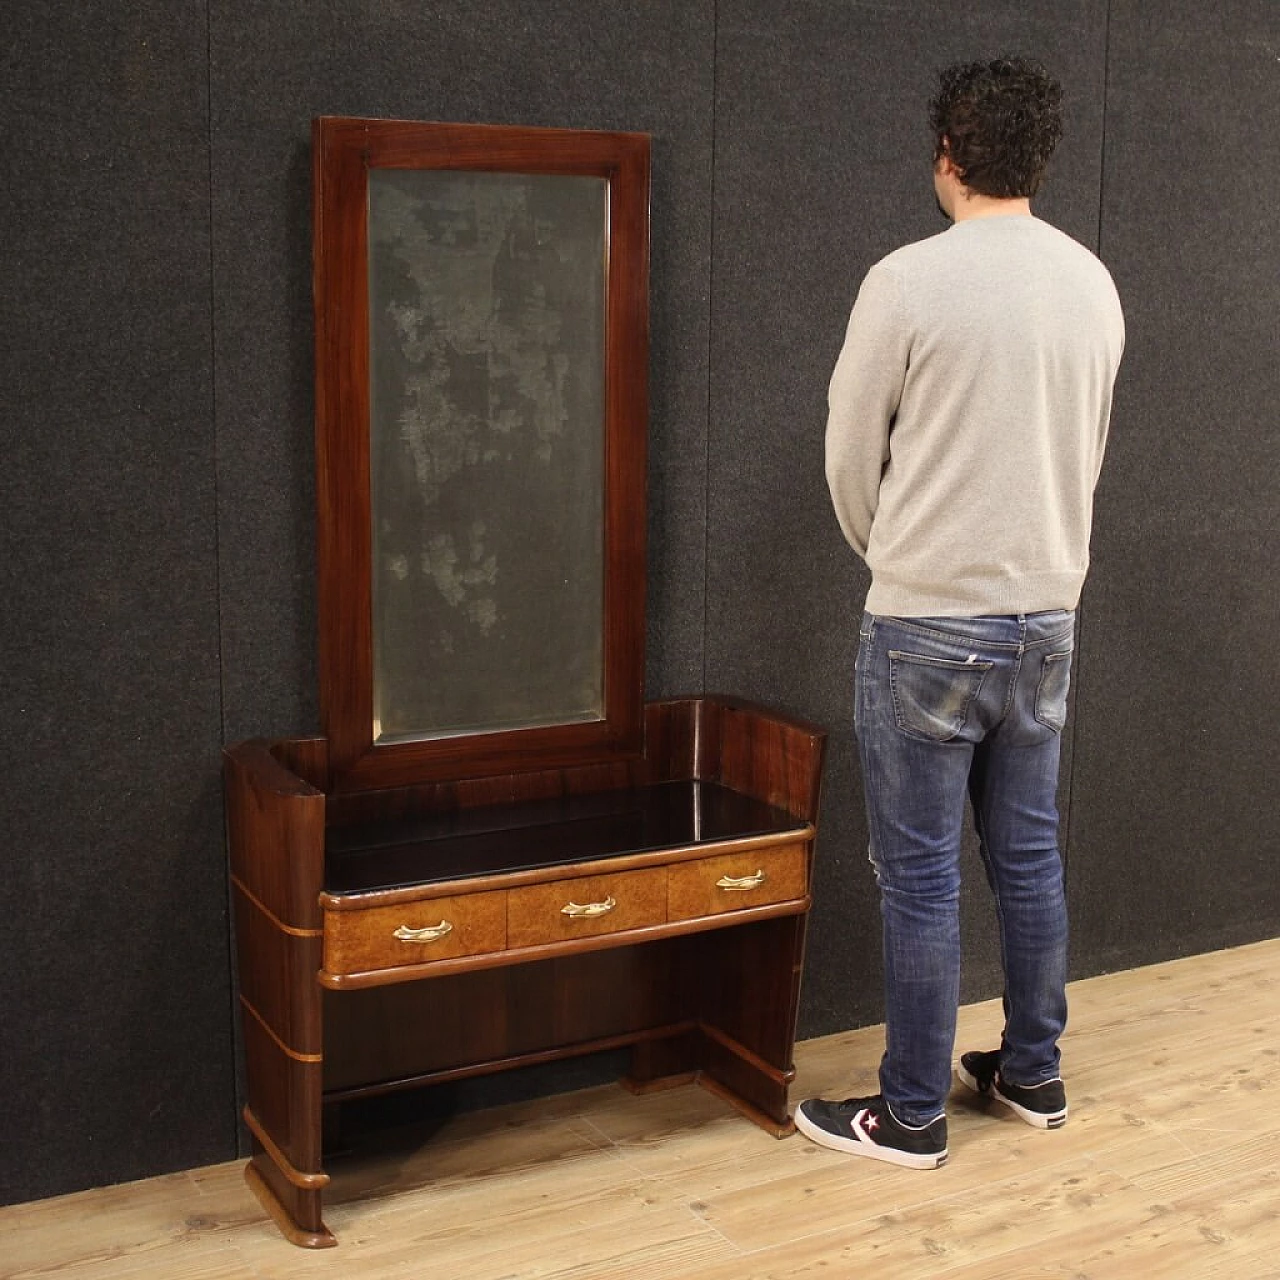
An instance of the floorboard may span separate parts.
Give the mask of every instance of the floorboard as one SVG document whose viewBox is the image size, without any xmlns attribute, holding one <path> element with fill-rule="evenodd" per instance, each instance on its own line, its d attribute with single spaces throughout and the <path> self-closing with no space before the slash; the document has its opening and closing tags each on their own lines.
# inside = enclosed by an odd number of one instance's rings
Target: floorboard
<svg viewBox="0 0 1280 1280">
<path fill-rule="evenodd" d="M 951 1160 L 941 1171 L 913 1172 L 821 1150 L 798 1136 L 779 1143 L 747 1123 L 715 1097 L 695 1087 L 637 1096 L 611 1086 L 460 1116 L 425 1137 L 411 1132 L 335 1162 L 326 1219 L 341 1241 L 336 1251 L 299 1251 L 281 1240 L 245 1186 L 240 1161 L 0 1210 L 0 1276 L 8 1280 L 190 1280 L 465 1276 L 469 1280 L 814 1280 L 868 1274 L 879 1280 L 1037 1280 L 1280 1277 L 1280 943 L 1279 939 L 1072 984 L 1072 1023 L 1063 1044 L 1072 1116 L 1058 1132 L 1033 1131 L 1002 1110 L 954 1098 L 949 1113 Z M 883 1040 L 877 1026 L 798 1045 L 795 1097 L 871 1092 Z M 989 1048 L 1000 1029 L 998 1001 L 962 1009 L 957 1048 Z"/>
</svg>

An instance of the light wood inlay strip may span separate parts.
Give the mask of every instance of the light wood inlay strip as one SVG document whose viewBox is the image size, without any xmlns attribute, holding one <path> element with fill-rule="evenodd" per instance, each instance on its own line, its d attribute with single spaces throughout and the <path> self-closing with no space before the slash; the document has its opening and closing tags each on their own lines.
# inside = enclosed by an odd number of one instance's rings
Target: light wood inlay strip
<svg viewBox="0 0 1280 1280">
<path fill-rule="evenodd" d="M 323 1063 L 323 1054 L 307 1054 L 297 1051 L 286 1045 L 271 1027 L 260 1013 L 242 993 L 239 998 L 242 1005 L 253 1017 L 279 1048 L 287 1055 L 296 1061 L 303 1063 Z"/>
<path fill-rule="evenodd" d="M 230 878 L 233 885 L 246 899 L 264 915 L 280 930 L 291 936 L 304 938 L 323 937 L 323 929 L 307 929 L 290 926 L 282 921 L 252 893 L 236 875 L 232 874 Z"/>
<path fill-rule="evenodd" d="M 330 1175 L 323 1173 L 305 1173 L 297 1169 L 270 1136 L 247 1105 L 243 1110 L 242 1115 L 246 1125 L 274 1164 L 291 1184 L 303 1190 L 321 1190 L 330 1184 Z"/>
</svg>

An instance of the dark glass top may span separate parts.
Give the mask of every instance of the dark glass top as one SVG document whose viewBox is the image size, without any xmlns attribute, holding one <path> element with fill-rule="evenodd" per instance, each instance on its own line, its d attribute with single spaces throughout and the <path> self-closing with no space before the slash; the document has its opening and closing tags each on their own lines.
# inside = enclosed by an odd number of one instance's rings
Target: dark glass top
<svg viewBox="0 0 1280 1280">
<path fill-rule="evenodd" d="M 785 811 L 715 783 L 679 781 L 632 789 L 467 810 L 327 829 L 325 887 L 329 893 L 351 894 L 533 869 L 794 830 L 806 825 Z"/>
</svg>

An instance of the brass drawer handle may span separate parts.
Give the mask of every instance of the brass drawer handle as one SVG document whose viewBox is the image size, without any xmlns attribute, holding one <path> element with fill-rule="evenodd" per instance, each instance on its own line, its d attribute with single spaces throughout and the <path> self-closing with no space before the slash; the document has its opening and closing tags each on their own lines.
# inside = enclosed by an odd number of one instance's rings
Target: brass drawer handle
<svg viewBox="0 0 1280 1280">
<path fill-rule="evenodd" d="M 731 891 L 744 891 L 759 887 L 766 881 L 767 875 L 763 869 L 759 869 L 753 874 L 741 877 L 723 876 L 717 883 L 717 887 Z"/>
<path fill-rule="evenodd" d="M 561 909 L 562 913 L 572 918 L 596 918 L 604 915 L 614 910 L 618 904 L 612 896 L 607 896 L 603 902 L 580 904 L 571 901 Z"/>
<path fill-rule="evenodd" d="M 393 936 L 404 942 L 421 943 L 427 943 L 439 940 L 453 931 L 453 925 L 446 920 L 442 920 L 438 925 L 415 929 L 403 924 L 395 930 Z"/>
</svg>

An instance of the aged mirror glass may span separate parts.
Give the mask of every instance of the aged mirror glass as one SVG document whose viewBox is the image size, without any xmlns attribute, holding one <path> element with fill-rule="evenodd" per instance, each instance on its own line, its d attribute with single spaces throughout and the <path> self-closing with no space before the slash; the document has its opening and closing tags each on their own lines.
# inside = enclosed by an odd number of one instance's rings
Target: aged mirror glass
<svg viewBox="0 0 1280 1280">
<path fill-rule="evenodd" d="M 604 358 L 607 183 L 594 177 L 382 169 L 369 175 L 370 448 L 373 599 L 373 741 L 388 742 L 598 719 L 604 714 L 603 627 Z"/>
</svg>

